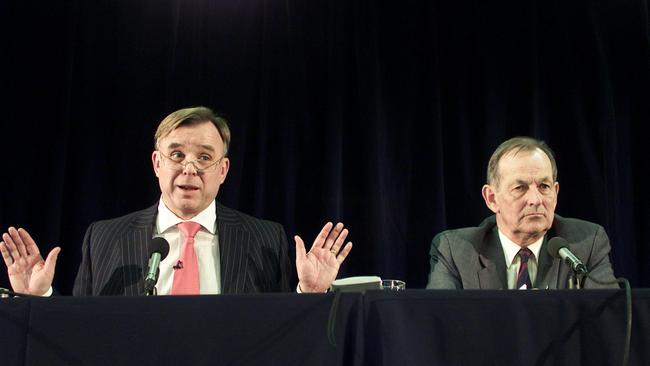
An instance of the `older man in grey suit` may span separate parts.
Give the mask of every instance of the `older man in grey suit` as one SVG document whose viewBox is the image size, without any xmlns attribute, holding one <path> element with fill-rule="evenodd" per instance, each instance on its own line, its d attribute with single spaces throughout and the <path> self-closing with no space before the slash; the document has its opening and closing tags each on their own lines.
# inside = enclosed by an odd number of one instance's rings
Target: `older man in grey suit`
<svg viewBox="0 0 650 366">
<path fill-rule="evenodd" d="M 159 125 L 155 135 L 155 149 L 151 156 L 153 168 L 160 186 L 161 198 L 156 204 L 146 209 L 117 218 L 93 223 L 87 230 L 82 249 L 82 260 L 73 290 L 74 295 L 142 295 L 145 291 L 144 278 L 153 237 L 163 237 L 170 245 L 169 255 L 160 264 L 160 275 L 156 285 L 159 294 L 205 294 L 289 291 L 290 266 L 287 251 L 287 241 L 282 225 L 252 217 L 222 205 L 215 198 L 226 178 L 230 162 L 227 156 L 231 133 L 226 121 L 204 107 L 182 109 L 168 115 Z M 0 248 L 13 290 L 17 292 L 35 295 L 50 295 L 56 260 L 61 248 L 55 248 L 43 259 L 35 242 L 25 230 L 11 227 L 2 237 Z M 348 232 L 341 224 L 327 223 L 316 238 L 308 253 L 300 236 L 295 236 L 296 266 L 299 281 L 296 290 L 303 292 L 325 292 L 336 277 L 339 267 L 351 250 L 352 242 L 344 243 Z"/>
<path fill-rule="evenodd" d="M 528 137 L 516 137 L 502 143 L 494 152 L 489 162 L 487 172 L 487 183 L 481 188 L 486 205 L 495 215 L 487 218 L 479 226 L 445 231 L 435 236 L 431 244 L 430 255 L 431 268 L 427 288 L 432 289 L 524 289 L 533 288 L 554 289 L 565 288 L 575 284 L 586 288 L 617 287 L 609 258 L 610 247 L 607 235 L 601 226 L 586 221 L 562 217 L 555 214 L 559 184 L 557 180 L 557 169 L 553 152 L 544 142 Z M 548 240 L 556 236 L 566 239 L 571 251 L 584 262 L 590 272 L 589 277 L 582 283 L 573 279 L 573 269 L 554 258 L 547 252 Z"/>
</svg>

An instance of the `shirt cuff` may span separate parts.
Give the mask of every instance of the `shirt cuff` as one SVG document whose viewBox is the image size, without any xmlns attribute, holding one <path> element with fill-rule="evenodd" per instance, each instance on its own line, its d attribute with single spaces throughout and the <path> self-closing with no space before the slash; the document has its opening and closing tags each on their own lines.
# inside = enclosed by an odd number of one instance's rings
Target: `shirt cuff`
<svg viewBox="0 0 650 366">
<path fill-rule="evenodd" d="M 53 288 L 50 286 L 46 293 L 40 296 L 45 297 L 50 297 L 53 293 Z"/>
<path fill-rule="evenodd" d="M 299 282 L 296 288 L 296 293 L 300 294 L 304 293 L 300 287 L 300 286 Z M 327 289 L 322 293 L 328 293 L 329 291 L 329 289 Z"/>
</svg>

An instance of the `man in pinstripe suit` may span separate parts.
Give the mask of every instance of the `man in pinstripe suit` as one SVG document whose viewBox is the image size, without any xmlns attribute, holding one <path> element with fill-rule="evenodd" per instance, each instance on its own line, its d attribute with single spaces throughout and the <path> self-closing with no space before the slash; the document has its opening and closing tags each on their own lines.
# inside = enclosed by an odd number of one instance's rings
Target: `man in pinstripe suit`
<svg viewBox="0 0 650 366">
<path fill-rule="evenodd" d="M 170 253 L 160 264 L 160 275 L 157 285 L 158 294 L 172 294 L 172 285 L 180 254 L 183 236 L 176 225 L 189 220 L 201 225 L 195 236 L 194 247 L 198 261 L 200 293 L 204 294 L 291 291 L 289 278 L 291 273 L 285 233 L 280 224 L 255 218 L 221 205 L 216 199 L 220 185 L 224 183 L 229 169 L 228 151 L 230 139 L 230 131 L 226 121 L 204 107 L 179 109 L 165 118 L 159 125 L 155 135 L 155 149 L 152 154 L 152 163 L 161 191 L 161 200 L 151 207 L 122 217 L 93 223 L 87 230 L 82 247 L 82 260 L 73 289 L 73 295 L 140 295 L 144 293 L 144 274 L 151 251 L 150 242 L 153 237 L 164 237 L 170 244 Z M 3 235 L 0 250 L 7 268 L 12 287 L 15 292 L 37 295 L 50 295 L 57 256 L 61 248 L 55 248 L 43 259 L 35 242 L 25 230 L 12 228 Z M 344 244 L 348 231 L 340 224 L 326 223 L 308 253 L 300 236 L 295 236 L 298 292 L 325 292 L 336 277 L 339 267 L 351 250 L 352 242 Z"/>
</svg>

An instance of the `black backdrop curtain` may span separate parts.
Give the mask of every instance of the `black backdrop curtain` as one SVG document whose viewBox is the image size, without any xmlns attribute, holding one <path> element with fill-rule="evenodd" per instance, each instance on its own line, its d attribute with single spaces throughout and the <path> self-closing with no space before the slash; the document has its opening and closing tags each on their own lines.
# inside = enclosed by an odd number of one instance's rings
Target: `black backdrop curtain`
<svg viewBox="0 0 650 366">
<path fill-rule="evenodd" d="M 231 172 L 218 197 L 223 203 L 256 216 L 283 223 L 290 240 L 295 233 L 311 241 L 326 220 L 342 220 L 350 229 L 355 246 L 339 275 L 375 275 L 406 280 L 409 288 L 425 287 L 428 270 L 428 251 L 431 238 L 440 230 L 475 225 L 490 214 L 480 195 L 489 156 L 500 142 L 515 135 L 530 135 L 547 141 L 557 154 L 561 187 L 557 213 L 603 224 L 611 238 L 615 274 L 629 278 L 634 286 L 650 287 L 650 251 L 645 226 L 650 220 L 647 183 L 650 177 L 644 122 L 650 121 L 650 86 L 647 0 L 505 1 L 235 1 L 181 0 L 55 1 L 31 2 L 13 0 L 0 3 L 2 162 L 0 228 L 18 224 L 30 230 L 45 253 L 56 244 L 63 247 L 54 284 L 63 293 L 70 293 L 85 229 L 91 221 L 119 216 L 152 205 L 160 195 L 150 161 L 155 127 L 165 115 L 179 108 L 205 104 L 226 117 L 232 124 Z M 4 269 L 0 286 L 8 286 Z"/>
</svg>

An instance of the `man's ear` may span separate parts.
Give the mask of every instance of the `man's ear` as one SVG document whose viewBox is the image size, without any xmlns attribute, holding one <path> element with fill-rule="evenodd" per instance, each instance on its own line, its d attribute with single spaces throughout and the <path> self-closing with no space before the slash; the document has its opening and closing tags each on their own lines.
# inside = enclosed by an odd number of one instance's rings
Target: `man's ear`
<svg viewBox="0 0 650 366">
<path fill-rule="evenodd" d="M 224 183 L 229 170 L 230 162 L 228 158 L 224 156 L 223 160 L 224 160 L 220 165 L 219 169 L 220 179 L 220 184 Z"/>
<path fill-rule="evenodd" d="M 159 173 L 161 161 L 161 157 L 159 151 L 155 150 L 154 150 L 151 157 L 153 169 L 155 173 L 156 176 L 159 177 Z"/>
<path fill-rule="evenodd" d="M 491 185 L 485 184 L 482 188 L 482 195 L 486 204 L 486 205 L 490 210 L 496 214 L 499 210 L 498 209 L 498 205 L 496 201 L 496 193 L 495 189 Z"/>
</svg>

